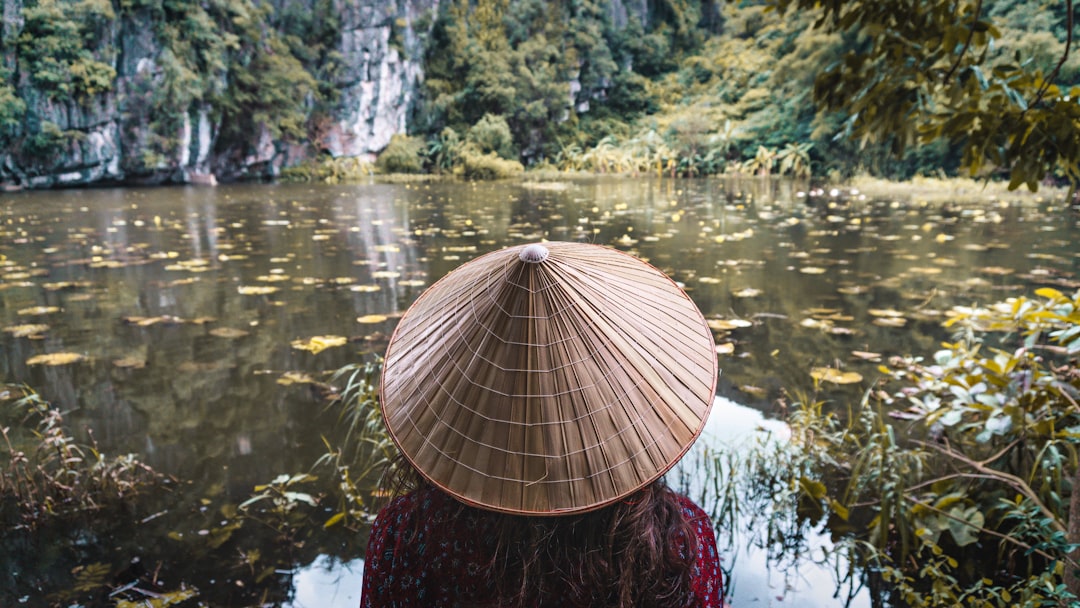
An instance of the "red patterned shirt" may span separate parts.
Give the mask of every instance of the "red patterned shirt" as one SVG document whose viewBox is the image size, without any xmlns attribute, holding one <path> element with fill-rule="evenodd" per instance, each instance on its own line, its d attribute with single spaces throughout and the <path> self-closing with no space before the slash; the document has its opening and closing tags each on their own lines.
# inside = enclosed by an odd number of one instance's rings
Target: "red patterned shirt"
<svg viewBox="0 0 1080 608">
<path fill-rule="evenodd" d="M 365 561 L 361 608 L 445 608 L 476 604 L 478 599 L 491 596 L 491 590 L 484 591 L 484 579 L 478 565 L 489 563 L 494 550 L 489 518 L 459 516 L 460 504 L 444 492 L 431 488 L 424 488 L 394 499 L 381 510 L 371 530 Z M 723 608 L 722 580 L 714 533 L 709 517 L 687 497 L 678 496 L 685 515 L 696 531 L 698 539 L 698 554 L 692 573 L 695 608 Z M 406 543 L 400 530 L 418 530 Z"/>
</svg>

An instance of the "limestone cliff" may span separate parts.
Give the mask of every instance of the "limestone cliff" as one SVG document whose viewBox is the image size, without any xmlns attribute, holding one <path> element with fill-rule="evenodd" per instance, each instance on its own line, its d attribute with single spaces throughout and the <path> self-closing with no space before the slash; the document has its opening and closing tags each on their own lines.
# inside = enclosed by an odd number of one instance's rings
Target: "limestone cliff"
<svg viewBox="0 0 1080 608">
<path fill-rule="evenodd" d="M 135 0 L 114 9 L 100 0 L 0 0 L 0 105 L 6 99 L 20 111 L 17 121 L 0 109 L 0 186 L 38 188 L 106 183 L 204 182 L 273 176 L 283 167 L 322 152 L 338 156 L 371 156 L 386 146 L 393 134 L 405 131 L 407 114 L 422 81 L 423 29 L 432 23 L 440 0 L 332 0 L 336 38 L 332 56 L 339 64 L 329 82 L 338 95 L 317 129 L 319 137 L 291 144 L 264 124 L 219 142 L 226 121 L 235 120 L 220 95 L 238 75 L 226 68 L 208 65 L 196 36 L 161 26 L 161 3 Z M 81 71 L 69 70 L 68 81 L 50 80 L 46 64 L 32 65 L 37 46 L 51 42 Z M 71 34 L 48 20 L 50 11 L 86 11 L 99 22 L 94 27 L 79 25 L 83 48 L 69 44 Z M 162 38 L 181 41 L 204 70 L 194 76 L 177 58 L 179 43 L 170 47 Z M 287 7 L 299 15 L 316 10 L 316 0 L 276 0 L 274 10 Z M 28 31 L 27 15 L 40 20 L 37 30 Z M 312 101 L 304 99 L 311 120 L 315 109 Z M 111 82 L 101 83 L 102 74 L 111 75 Z M 276 46 L 265 52 L 272 61 Z M 98 71 L 87 75 L 84 64 Z"/>
</svg>

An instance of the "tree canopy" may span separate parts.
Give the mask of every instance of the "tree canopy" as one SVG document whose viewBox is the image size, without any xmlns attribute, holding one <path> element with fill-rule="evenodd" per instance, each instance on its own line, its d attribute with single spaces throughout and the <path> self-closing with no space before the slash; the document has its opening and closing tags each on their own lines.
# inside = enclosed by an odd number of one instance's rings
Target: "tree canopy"
<svg viewBox="0 0 1080 608">
<path fill-rule="evenodd" d="M 782 12 L 812 11 L 816 18 L 815 27 L 844 36 L 845 52 L 821 69 L 814 81 L 813 98 L 823 109 L 846 114 L 845 132 L 864 141 L 884 141 L 899 153 L 916 143 L 928 144 L 943 138 L 960 149 L 963 166 L 974 174 L 985 168 L 1009 170 L 1011 189 L 1024 184 L 1033 191 L 1047 175 L 1059 169 L 1074 185 L 1080 178 L 1080 86 L 1076 86 L 1076 61 L 1071 61 L 1075 20 L 1073 1 L 1041 2 L 1038 7 L 1010 0 L 996 2 L 941 0 L 926 2 L 907 0 L 769 0 L 769 6 Z M 1002 27 L 1002 21 L 1031 29 L 1026 33 Z M 1032 42 L 1042 47 L 1031 53 Z"/>
</svg>

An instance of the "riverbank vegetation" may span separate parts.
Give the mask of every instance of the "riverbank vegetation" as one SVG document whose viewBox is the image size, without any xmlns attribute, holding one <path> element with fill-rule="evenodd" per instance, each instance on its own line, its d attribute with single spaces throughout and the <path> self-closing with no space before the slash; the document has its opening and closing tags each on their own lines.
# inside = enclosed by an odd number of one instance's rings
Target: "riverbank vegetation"
<svg viewBox="0 0 1080 608">
<path fill-rule="evenodd" d="M 864 386 L 862 397 L 847 400 L 825 389 L 836 378 L 819 375 L 819 393 L 784 397 L 791 439 L 763 442 L 745 453 L 706 448 L 695 472 L 698 499 L 722 530 L 750 521 L 755 532 L 749 537 L 722 535 L 768 548 L 772 564 L 796 567 L 803 558 L 833 562 L 840 582 L 852 589 L 866 586 L 876 598 L 904 606 L 970 605 L 983 607 L 1072 605 L 1080 592 L 1080 501 L 1077 445 L 1080 441 L 1080 297 L 1043 287 L 1030 297 L 1010 298 L 985 307 L 954 307 L 944 323 L 956 334 L 936 352 L 891 358 Z M 180 504 L 168 489 L 187 482 L 159 475 L 132 455 L 110 458 L 73 439 L 60 413 L 23 387 L 4 387 L 1 483 L 5 546 L 30 543 L 29 534 L 62 538 L 74 566 L 65 581 L 39 579 L 27 564 L 8 564 L 10 589 L 53 589 L 52 600 L 122 606 L 151 597 L 163 606 L 188 600 L 268 601 L 286 592 L 294 565 L 364 529 L 383 499 L 376 481 L 395 456 L 379 415 L 376 387 L 377 364 L 345 366 L 319 379 L 311 374 L 285 373 L 279 384 L 313 388 L 328 401 L 324 412 L 335 431 L 322 438 L 327 450 L 308 470 L 286 473 L 255 487 L 239 502 L 210 495 L 197 505 Z M 148 545 L 141 556 L 116 555 L 91 539 L 133 532 L 169 543 L 168 553 Z M 226 572 L 205 572 L 174 561 L 179 554 L 200 556 L 203 563 L 231 564 Z M 836 547 L 822 556 L 805 544 L 826 525 Z"/>
<path fill-rule="evenodd" d="M 525 169 L 687 176 L 730 174 L 846 177 L 859 174 L 890 178 L 965 174 L 1006 178 L 1011 187 L 1078 180 L 1080 155 L 1080 62 L 1074 54 L 1072 1 L 1017 0 L 908 3 L 855 1 L 823 5 L 807 0 L 657 0 L 635 7 L 603 1 L 456 0 L 404 17 L 390 17 L 390 46 L 422 65 L 424 78 L 409 111 L 408 130 L 384 149 L 374 167 L 382 171 L 457 175 L 471 179 L 514 175 Z M 41 164 L 78 142 L 79 134 L 27 113 L 26 94 L 86 105 L 117 86 L 112 30 L 123 20 L 142 26 L 164 48 L 154 64 L 124 84 L 124 107 L 139 117 L 130 124 L 149 126 L 123 133 L 124 145 L 142 151 L 124 169 L 132 175 L 152 173 L 181 157 L 186 121 L 209 115 L 221 125 L 213 139 L 216 154 L 241 158 L 254 154 L 252 134 L 262 132 L 301 151 L 292 162 L 308 159 L 282 176 L 288 179 L 332 181 L 364 175 L 373 165 L 339 171 L 340 158 L 324 159 L 341 105 L 343 19 L 326 0 L 273 3 L 127 0 L 117 6 L 92 0 L 29 0 L 22 9 L 20 34 L 7 25 L 0 49 L 0 143 Z M 915 11 L 902 21 L 889 17 Z"/>
<path fill-rule="evenodd" d="M 571 171 L 696 176 L 722 173 L 845 177 L 860 173 L 904 179 L 914 175 L 1011 174 L 1010 187 L 1026 184 L 1033 190 L 1043 178 L 1076 179 L 1077 112 L 1068 95 L 1080 79 L 1080 64 L 1071 53 L 1071 14 L 1065 3 L 996 2 L 919 8 L 917 20 L 891 31 L 887 16 L 901 9 L 859 2 L 836 4 L 819 13 L 809 2 L 652 2 L 647 24 L 631 15 L 617 28 L 603 2 L 549 3 L 482 0 L 475 3 L 453 3 L 437 17 L 426 61 L 425 97 L 412 130 L 442 154 L 438 162 L 418 148 L 426 169 L 438 172 L 454 161 L 444 144 L 485 121 L 505 121 L 512 140 L 497 153 L 524 162 L 526 166 Z M 901 78 L 891 78 L 897 45 L 925 40 L 938 39 Z M 947 8 L 963 16 L 956 24 Z M 862 32 L 883 30 L 877 37 Z"/>
<path fill-rule="evenodd" d="M 280 385 L 318 388 L 328 431 L 323 438 L 326 452 L 305 470 L 285 473 L 233 496 L 222 487 L 211 487 L 193 504 L 189 487 L 197 480 L 173 478 L 156 472 L 135 454 L 109 456 L 100 452 L 94 441 L 78 437 L 63 413 L 25 386 L 0 385 L 0 540 L 9 550 L 3 553 L 0 598 L 6 605 L 135 607 L 150 606 L 279 605 L 290 598 L 297 566 L 323 555 L 355 555 L 360 549 L 380 499 L 375 490 L 379 472 L 393 456 L 391 443 L 382 426 L 375 396 L 374 365 L 349 365 L 318 378 L 307 374 L 282 374 Z"/>
</svg>

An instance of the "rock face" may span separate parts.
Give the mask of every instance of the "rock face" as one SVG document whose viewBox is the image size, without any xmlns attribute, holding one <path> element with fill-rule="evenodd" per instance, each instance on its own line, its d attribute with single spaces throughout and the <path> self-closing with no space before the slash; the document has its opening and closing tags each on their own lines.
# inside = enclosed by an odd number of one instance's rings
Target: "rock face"
<svg viewBox="0 0 1080 608">
<path fill-rule="evenodd" d="M 16 42 L 26 25 L 24 0 L 0 0 L 0 83 L 26 105 L 17 125 L 4 126 L 0 115 L 0 187 L 46 188 L 104 183 L 202 183 L 275 175 L 280 169 L 320 153 L 371 158 L 388 143 L 392 135 L 406 131 L 406 118 L 422 81 L 423 39 L 439 8 L 439 0 L 333 0 L 341 31 L 336 50 L 343 64 L 332 82 L 341 95 L 317 141 L 306 145 L 287 144 L 264 127 L 227 146 L 216 145 L 223 115 L 209 99 L 193 98 L 174 121 L 161 122 L 149 101 L 159 89 L 169 58 L 147 11 L 118 14 L 99 30 L 93 56 L 116 72 L 108 91 L 77 97 L 50 95 L 32 77 Z M 314 0 L 276 0 L 302 6 L 313 11 Z M 166 153 L 148 153 L 161 140 L 170 142 Z M 4 100 L 4 89 L 0 89 L 0 105 Z M 44 2 L 25 3 L 35 7 Z"/>
<path fill-rule="evenodd" d="M 392 135 L 405 132 L 407 114 L 417 95 L 417 88 L 423 77 L 422 69 L 423 45 L 414 24 L 426 17 L 428 23 L 433 22 L 438 0 L 403 0 L 396 3 L 362 2 L 355 0 L 339 0 L 343 31 L 340 49 L 345 67 L 338 83 L 342 98 L 341 109 L 333 128 L 326 139 L 325 147 L 333 156 L 371 156 L 388 144 Z"/>
</svg>

